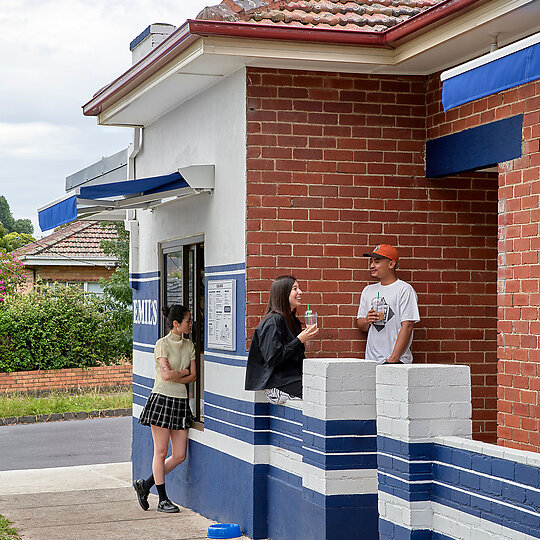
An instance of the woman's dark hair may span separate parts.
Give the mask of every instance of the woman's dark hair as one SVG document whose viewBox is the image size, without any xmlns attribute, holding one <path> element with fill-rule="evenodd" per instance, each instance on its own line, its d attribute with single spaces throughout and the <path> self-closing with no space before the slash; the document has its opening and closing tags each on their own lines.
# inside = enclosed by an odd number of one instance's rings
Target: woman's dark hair
<svg viewBox="0 0 540 540">
<path fill-rule="evenodd" d="M 181 324 L 183 321 L 186 315 L 190 310 L 186 307 L 182 305 L 178 304 L 174 304 L 171 306 L 164 306 L 162 309 L 162 313 L 166 320 L 166 327 L 168 331 L 172 330 L 173 326 L 173 321 L 176 321 Z"/>
<path fill-rule="evenodd" d="M 266 316 L 277 312 L 283 317 L 287 325 L 293 334 L 297 335 L 301 326 L 296 316 L 296 309 L 291 310 L 289 298 L 293 285 L 297 281 L 295 277 L 288 275 L 283 275 L 274 279 L 270 289 L 270 293 Z"/>
</svg>

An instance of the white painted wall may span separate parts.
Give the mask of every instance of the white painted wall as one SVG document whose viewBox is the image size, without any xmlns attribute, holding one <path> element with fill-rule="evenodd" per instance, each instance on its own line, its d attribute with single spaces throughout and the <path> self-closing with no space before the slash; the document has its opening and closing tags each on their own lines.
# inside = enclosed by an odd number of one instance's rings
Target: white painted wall
<svg viewBox="0 0 540 540">
<path fill-rule="evenodd" d="M 214 164 L 216 177 L 214 195 L 205 194 L 171 202 L 152 210 L 137 211 L 137 217 L 140 223 L 138 264 L 134 265 L 133 272 L 157 271 L 159 242 L 205 233 L 205 266 L 245 262 L 246 92 L 246 80 L 244 68 L 166 114 L 145 129 L 143 147 L 136 159 L 135 170 L 139 178 L 171 173 L 184 166 L 203 164 Z"/>
</svg>

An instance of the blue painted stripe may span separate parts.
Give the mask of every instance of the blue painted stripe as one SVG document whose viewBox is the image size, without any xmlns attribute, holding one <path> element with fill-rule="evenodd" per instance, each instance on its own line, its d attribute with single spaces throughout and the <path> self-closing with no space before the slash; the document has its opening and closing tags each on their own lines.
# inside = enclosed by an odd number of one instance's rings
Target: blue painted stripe
<svg viewBox="0 0 540 540">
<path fill-rule="evenodd" d="M 328 421 L 306 416 L 304 429 L 311 432 L 330 436 L 335 435 L 376 435 L 376 420 L 336 420 Z"/>
<path fill-rule="evenodd" d="M 342 455 L 330 454 L 321 454 L 313 451 L 308 448 L 303 448 L 303 461 L 316 467 L 325 470 L 370 469 L 377 469 L 377 455 L 365 453 L 363 454 L 346 454 Z"/>
<path fill-rule="evenodd" d="M 136 373 L 133 373 L 133 383 L 139 385 L 144 386 L 150 388 L 152 388 L 154 383 L 154 379 L 140 375 Z"/>
<path fill-rule="evenodd" d="M 147 397 L 143 397 L 135 394 L 133 394 L 133 403 L 138 405 L 143 406 L 145 405 L 147 401 Z"/>
<path fill-rule="evenodd" d="M 451 485 L 441 485 L 435 482 L 432 487 L 432 500 L 438 503 L 492 522 L 503 526 L 535 537 L 540 539 L 540 513 L 531 514 L 502 504 L 494 500 L 490 501 L 477 496 L 472 493 L 464 493 L 456 489 Z"/>
<path fill-rule="evenodd" d="M 255 432 L 252 430 L 225 423 L 205 414 L 204 427 L 205 425 L 205 432 L 207 429 L 253 445 L 269 445 L 269 434 L 267 431 L 259 432 Z"/>
<path fill-rule="evenodd" d="M 376 452 L 376 436 L 342 436 L 327 438 L 319 434 L 313 435 L 308 432 L 304 431 L 304 445 L 312 449 L 328 453 L 355 452 Z"/>
<path fill-rule="evenodd" d="M 291 473 L 277 467 L 271 465 L 267 465 L 267 475 L 271 478 L 279 480 L 288 484 L 295 488 L 302 489 L 302 477 Z"/>
<path fill-rule="evenodd" d="M 495 165 L 499 163 L 521 157 L 523 115 L 518 115 L 513 117 L 493 122 L 435 139 L 426 142 L 426 177 L 431 178 L 450 175 Z"/>
<path fill-rule="evenodd" d="M 233 398 L 206 391 L 205 390 L 204 397 L 205 403 L 213 404 L 222 407 L 239 412 L 257 415 L 269 415 L 269 403 L 257 403 Z"/>
<path fill-rule="evenodd" d="M 412 484 L 405 480 L 378 472 L 378 484 L 380 490 L 400 498 L 409 501 L 429 501 L 431 498 L 431 481 L 424 483 Z"/>
<path fill-rule="evenodd" d="M 353 494 L 325 495 L 304 487 L 303 490 L 303 499 L 319 506 L 325 506 L 328 508 L 370 508 L 377 507 L 377 494 Z M 357 522 L 361 527 L 361 519 Z"/>
<path fill-rule="evenodd" d="M 540 44 L 536 44 L 465 72 L 443 81 L 442 96 L 442 102 L 445 111 L 458 106 L 483 97 L 536 80 L 540 78 Z"/>
<path fill-rule="evenodd" d="M 221 421 L 252 430 L 268 430 L 268 417 L 259 417 L 248 414 L 242 414 L 230 410 L 217 407 L 205 401 L 205 416 L 207 415 Z"/>
<path fill-rule="evenodd" d="M 154 345 L 146 345 L 133 343 L 133 350 L 136 350 L 141 352 L 152 353 L 154 352 Z"/>
<path fill-rule="evenodd" d="M 410 443 L 378 435 L 377 438 L 377 445 L 378 451 L 396 456 L 408 460 L 431 460 L 433 455 L 433 443 Z"/>
<path fill-rule="evenodd" d="M 160 271 L 149 271 L 151 272 L 130 273 L 129 276 L 130 279 L 140 279 L 159 278 L 160 276 Z"/>
<path fill-rule="evenodd" d="M 205 275 L 214 273 L 219 272 L 225 272 L 230 271 L 245 270 L 246 266 L 244 261 L 241 263 L 234 263 L 221 265 L 205 266 Z"/>
<path fill-rule="evenodd" d="M 133 384 L 133 393 L 136 394 L 143 396 L 146 398 L 148 398 L 151 392 L 152 388 L 145 385 L 141 385 L 134 383 Z"/>
<path fill-rule="evenodd" d="M 425 529 L 410 529 L 383 519 L 379 517 L 379 540 L 433 540 L 432 531 Z M 443 535 L 439 535 L 436 540 L 453 540 L 451 537 L 447 537 Z"/>
</svg>

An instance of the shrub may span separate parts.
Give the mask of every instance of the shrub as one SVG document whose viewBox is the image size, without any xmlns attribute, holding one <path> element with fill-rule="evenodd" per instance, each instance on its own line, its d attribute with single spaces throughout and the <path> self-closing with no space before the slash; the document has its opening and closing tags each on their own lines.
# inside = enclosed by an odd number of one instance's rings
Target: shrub
<svg viewBox="0 0 540 540">
<path fill-rule="evenodd" d="M 104 300 L 95 295 L 87 294 L 78 288 L 61 286 L 57 288 L 38 286 L 29 292 L 16 292 L 7 296 L 0 308 L 0 370 L 5 372 L 40 369 L 56 369 L 78 367 L 88 367 L 104 364 L 118 363 L 131 355 L 131 348 L 122 337 L 118 322 Z"/>
</svg>

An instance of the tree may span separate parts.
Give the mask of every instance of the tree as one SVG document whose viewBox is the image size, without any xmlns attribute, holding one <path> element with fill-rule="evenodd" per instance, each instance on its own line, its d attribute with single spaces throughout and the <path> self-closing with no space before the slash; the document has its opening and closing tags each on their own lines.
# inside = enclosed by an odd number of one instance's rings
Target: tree
<svg viewBox="0 0 540 540">
<path fill-rule="evenodd" d="M 129 233 L 122 222 L 105 222 L 101 225 L 105 227 L 111 226 L 116 229 L 117 235 L 116 240 L 101 240 L 101 247 L 105 254 L 117 256 L 118 265 L 114 273 L 108 279 L 100 278 L 100 283 L 104 288 L 105 297 L 112 315 L 112 322 L 114 330 L 110 336 L 110 342 L 120 350 L 132 349 L 133 324 L 132 307 L 132 291 L 129 285 Z"/>
<path fill-rule="evenodd" d="M 34 231 L 34 228 L 30 219 L 17 219 L 14 224 L 14 232 L 16 232 L 20 234 L 25 234 L 32 235 Z"/>
<path fill-rule="evenodd" d="M 33 235 L 34 229 L 30 219 L 19 219 L 15 220 L 12 214 L 9 203 L 4 196 L 0 196 L 0 223 L 6 229 L 7 233 L 16 232 L 20 234 L 26 234 Z"/>
<path fill-rule="evenodd" d="M 0 238 L 0 248 L 3 248 L 5 251 L 10 252 L 15 250 L 35 240 L 30 234 L 25 233 L 21 234 L 17 232 L 11 232 L 7 234 Z"/>
<path fill-rule="evenodd" d="M 10 206 L 7 200 L 4 196 L 0 196 L 0 222 L 8 232 L 12 232 L 14 227 L 15 221 L 11 212 Z"/>
<path fill-rule="evenodd" d="M 132 305 L 132 291 L 129 285 L 129 233 L 125 228 L 123 222 L 103 222 L 104 227 L 112 226 L 117 231 L 117 238 L 114 240 L 102 240 L 100 245 L 105 254 L 116 256 L 118 260 L 118 265 L 114 273 L 107 279 L 101 279 L 100 282 L 104 288 L 104 293 L 126 309 Z"/>
</svg>

